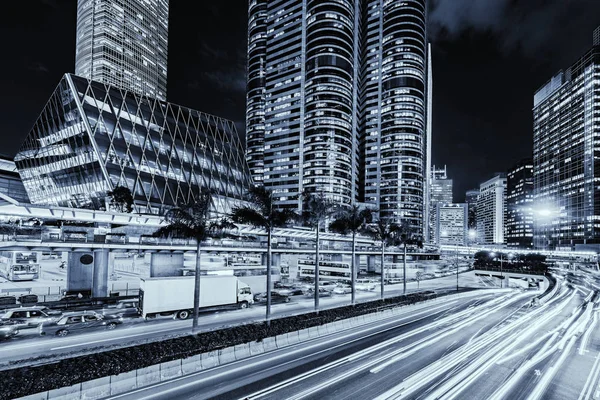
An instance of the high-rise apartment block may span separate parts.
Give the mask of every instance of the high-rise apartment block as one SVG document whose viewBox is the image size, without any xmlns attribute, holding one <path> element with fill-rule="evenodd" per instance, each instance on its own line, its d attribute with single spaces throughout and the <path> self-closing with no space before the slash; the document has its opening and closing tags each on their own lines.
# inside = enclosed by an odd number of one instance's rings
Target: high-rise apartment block
<svg viewBox="0 0 600 400">
<path fill-rule="evenodd" d="M 600 162 L 600 84 L 600 45 L 598 38 L 600 30 L 594 32 L 594 46 L 565 71 L 561 71 L 534 94 L 533 123 L 534 146 L 533 153 L 534 195 L 534 243 L 536 247 L 546 249 L 600 248 Z"/>
<path fill-rule="evenodd" d="M 521 161 L 509 170 L 507 176 L 507 187 L 505 233 L 506 244 L 510 247 L 523 248 L 533 248 L 533 163 L 532 159 L 526 159 Z"/>
<path fill-rule="evenodd" d="M 467 226 L 468 220 L 468 208 L 466 203 L 449 204 L 437 203 L 436 206 L 436 225 L 435 223 L 437 243 L 441 245 L 463 245 L 467 244 L 468 232 Z"/>
<path fill-rule="evenodd" d="M 506 208 L 505 206 L 506 190 L 506 174 L 498 174 L 480 185 L 480 193 L 478 197 L 477 208 L 477 237 L 479 242 L 487 244 L 504 244 L 504 224 Z"/>
<path fill-rule="evenodd" d="M 337 204 L 346 205 L 359 201 L 371 204 L 380 210 L 381 216 L 404 221 L 421 230 L 423 225 L 428 143 L 427 134 L 431 71 L 427 64 L 426 23 L 426 0 L 385 1 L 373 0 L 302 0 L 252 0 L 249 5 L 247 121 L 247 157 L 254 180 L 273 190 L 279 204 L 286 207 L 300 208 L 302 191 L 322 191 Z"/>
<path fill-rule="evenodd" d="M 80 76 L 124 90 L 162 100 L 166 100 L 167 79 L 168 16 L 169 0 L 78 0 L 77 9 L 76 56 L 75 74 Z"/>
</svg>

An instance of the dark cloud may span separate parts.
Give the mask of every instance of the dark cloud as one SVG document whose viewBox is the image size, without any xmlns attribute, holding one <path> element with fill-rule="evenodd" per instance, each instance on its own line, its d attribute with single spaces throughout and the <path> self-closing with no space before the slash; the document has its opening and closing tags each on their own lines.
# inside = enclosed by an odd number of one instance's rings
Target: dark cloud
<svg viewBox="0 0 600 400">
<path fill-rule="evenodd" d="M 27 68 L 31 71 L 33 71 L 37 73 L 41 73 L 46 74 L 50 72 L 48 68 L 47 68 L 45 64 L 38 62 L 34 62 L 30 64 L 29 64 Z"/>
</svg>

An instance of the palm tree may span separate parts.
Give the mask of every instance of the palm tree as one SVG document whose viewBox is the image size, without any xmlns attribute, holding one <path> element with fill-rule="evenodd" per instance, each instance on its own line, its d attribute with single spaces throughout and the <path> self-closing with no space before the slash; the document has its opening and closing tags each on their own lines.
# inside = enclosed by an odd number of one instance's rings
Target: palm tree
<svg viewBox="0 0 600 400">
<path fill-rule="evenodd" d="M 210 191 L 206 190 L 202 190 L 195 202 L 188 205 L 176 207 L 168 211 L 165 216 L 168 225 L 160 228 L 155 232 L 155 236 L 195 239 L 197 243 L 195 268 L 194 305 L 192 332 L 193 334 L 198 328 L 199 304 L 200 296 L 201 244 L 210 234 L 225 230 L 227 225 L 222 225 L 221 221 L 217 222 L 209 222 L 209 213 L 212 201 L 212 196 Z"/>
<path fill-rule="evenodd" d="M 351 271 L 351 287 L 352 291 L 351 296 L 351 304 L 355 305 L 355 289 L 356 271 L 357 269 L 355 264 L 356 254 L 356 234 L 365 230 L 366 224 L 371 223 L 373 211 L 369 209 L 361 209 L 358 205 L 354 205 L 348 209 L 342 209 L 337 215 L 334 221 L 328 226 L 331 231 L 346 235 L 351 232 L 352 236 L 352 248 Z"/>
<path fill-rule="evenodd" d="M 261 186 L 251 187 L 248 193 L 248 198 L 250 205 L 244 206 L 234 207 L 230 216 L 231 220 L 235 223 L 249 224 L 255 227 L 266 229 L 267 237 L 267 297 L 266 316 L 267 324 L 270 325 L 272 280 L 271 272 L 272 232 L 274 228 L 284 226 L 297 217 L 297 216 L 292 210 L 279 208 L 276 205 L 271 191 Z"/>
<path fill-rule="evenodd" d="M 406 293 L 406 271 L 407 249 L 407 245 L 415 245 L 421 248 L 423 248 L 422 237 L 416 233 L 415 228 L 406 221 L 402 221 L 401 225 L 397 228 L 396 237 L 396 243 L 403 246 L 403 293 Z"/>
<path fill-rule="evenodd" d="M 319 258 L 320 244 L 319 240 L 320 226 L 330 215 L 333 209 L 333 204 L 330 200 L 326 199 L 322 192 L 316 193 L 312 193 L 305 190 L 303 193 L 303 207 L 302 218 L 305 224 L 306 225 L 316 230 L 316 245 L 315 268 L 315 289 L 314 293 L 315 297 L 315 309 L 318 314 L 319 307 L 319 280 L 320 276 L 319 265 Z"/>
<path fill-rule="evenodd" d="M 386 245 L 393 245 L 395 242 L 396 234 L 399 229 L 399 226 L 387 219 L 380 218 L 375 224 L 370 225 L 367 234 L 377 241 L 381 241 L 381 279 L 380 283 L 381 289 L 381 298 L 384 298 L 385 263 L 384 264 L 385 254 L 385 249 Z"/>
</svg>

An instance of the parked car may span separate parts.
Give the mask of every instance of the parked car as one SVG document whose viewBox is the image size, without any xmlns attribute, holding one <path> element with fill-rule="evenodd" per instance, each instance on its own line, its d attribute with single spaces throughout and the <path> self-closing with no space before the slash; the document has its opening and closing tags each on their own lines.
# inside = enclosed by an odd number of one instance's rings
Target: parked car
<svg viewBox="0 0 600 400">
<path fill-rule="evenodd" d="M 98 313 L 91 311 L 83 311 L 79 312 L 75 312 L 65 313 L 58 321 L 39 324 L 39 331 L 40 335 L 52 335 L 64 337 L 71 333 L 83 330 L 97 328 L 104 328 L 110 330 L 114 329 L 124 321 L 122 317 L 114 315 L 108 315 L 104 316 Z"/>
<path fill-rule="evenodd" d="M 60 311 L 54 310 L 41 306 L 32 306 L 30 307 L 24 307 L 9 309 L 0 317 L 1 321 L 5 322 L 9 321 L 16 324 L 21 328 L 33 328 L 44 322 L 56 321 L 62 314 Z"/>
<path fill-rule="evenodd" d="M 103 316 L 112 315 L 120 316 L 126 318 L 134 318 L 140 316 L 138 305 L 139 305 L 139 299 L 131 299 L 129 300 L 119 300 L 116 305 L 107 307 L 102 310 Z"/>
<path fill-rule="evenodd" d="M 14 324 L 0 322 L 0 340 L 10 339 L 11 338 L 15 336 L 19 333 L 18 327 Z"/>
<path fill-rule="evenodd" d="M 272 291 L 271 294 L 271 303 L 286 303 L 290 302 L 290 297 L 287 295 L 276 291 Z M 256 302 L 261 302 L 266 303 L 267 301 L 267 296 L 266 292 L 264 293 L 260 293 L 254 296 L 255 303 Z"/>
<path fill-rule="evenodd" d="M 333 289 L 333 293 L 336 294 L 347 294 L 352 292 L 352 289 L 350 285 L 339 285 Z"/>
</svg>

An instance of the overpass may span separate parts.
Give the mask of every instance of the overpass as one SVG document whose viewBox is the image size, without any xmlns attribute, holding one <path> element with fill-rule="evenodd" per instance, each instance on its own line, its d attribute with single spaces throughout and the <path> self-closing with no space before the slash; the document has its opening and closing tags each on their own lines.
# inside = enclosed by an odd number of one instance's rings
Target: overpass
<svg viewBox="0 0 600 400">
<path fill-rule="evenodd" d="M 501 286 L 508 287 L 510 278 L 522 281 L 526 281 L 529 283 L 534 283 L 539 286 L 542 282 L 541 289 L 545 291 L 548 285 L 548 280 L 543 272 L 535 271 L 530 271 L 519 269 L 484 268 L 476 268 L 474 271 L 475 275 L 484 276 L 488 276 L 493 278 L 497 278 L 501 280 Z M 505 279 L 507 283 L 502 283 Z"/>
</svg>

